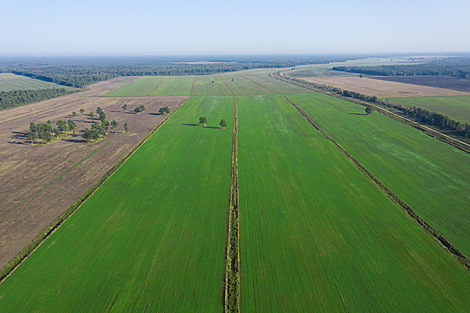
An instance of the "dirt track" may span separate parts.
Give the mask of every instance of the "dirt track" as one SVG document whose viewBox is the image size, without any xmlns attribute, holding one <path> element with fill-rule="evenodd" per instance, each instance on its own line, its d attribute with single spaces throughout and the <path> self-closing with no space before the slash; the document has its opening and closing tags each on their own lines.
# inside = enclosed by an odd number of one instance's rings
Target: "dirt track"
<svg viewBox="0 0 470 313">
<path fill-rule="evenodd" d="M 375 79 L 343 76 L 333 76 L 329 77 L 316 77 L 302 78 L 306 81 L 337 87 L 342 89 L 356 92 L 371 96 L 375 96 L 380 98 L 393 97 L 411 97 L 434 96 L 445 96 L 466 95 L 470 95 L 470 92 L 466 92 L 442 88 L 422 86 Z"/>
<path fill-rule="evenodd" d="M 2 184 L 0 191 L 0 269 L 57 217 L 84 194 L 96 181 L 165 118 L 157 113 L 160 107 L 168 106 L 171 112 L 189 97 L 158 97 L 120 98 L 98 97 L 136 79 L 134 76 L 116 79 L 91 86 L 88 91 L 0 112 L 0 148 L 0 180 Z M 73 119 L 77 125 L 77 135 L 48 145 L 30 145 L 25 137 L 30 122 L 40 122 Z M 95 111 L 100 105 L 110 121 L 115 119 L 119 122 L 118 133 L 110 132 L 107 138 L 95 144 L 88 144 L 79 136 L 85 127 L 90 127 L 92 123 L 89 115 L 73 117 L 72 112 L 78 112 L 82 107 L 87 114 L 91 111 Z M 135 114 L 132 109 L 143 104 L 147 109 L 146 113 Z M 130 129 L 129 135 L 123 132 L 123 126 L 126 121 Z M 128 106 L 128 111 L 124 112 L 122 107 L 125 102 Z"/>
</svg>

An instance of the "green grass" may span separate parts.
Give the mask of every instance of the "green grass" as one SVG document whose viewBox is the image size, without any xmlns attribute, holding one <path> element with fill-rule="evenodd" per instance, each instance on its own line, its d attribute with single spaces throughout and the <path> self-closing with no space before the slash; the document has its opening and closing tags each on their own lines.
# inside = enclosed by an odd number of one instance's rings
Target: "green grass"
<svg viewBox="0 0 470 313">
<path fill-rule="evenodd" d="M 323 129 L 421 216 L 426 221 L 466 255 L 470 257 L 470 234 L 468 227 L 470 220 L 469 202 L 470 198 L 470 155 L 451 146 L 430 137 L 416 130 L 375 112 L 371 116 L 355 114 L 364 114 L 364 107 L 320 94 L 313 94 L 308 96 L 289 96 L 290 100 L 297 104 L 313 117 Z"/>
<path fill-rule="evenodd" d="M 203 96 L 212 95 L 232 95 L 232 93 L 219 76 L 220 75 L 212 75 L 208 76 L 196 76 L 196 82 L 195 86 L 194 95 L 205 95 Z"/>
<path fill-rule="evenodd" d="M 191 93 L 194 76 L 175 76 L 173 77 L 169 77 L 149 96 L 177 96 L 190 95 Z"/>
<path fill-rule="evenodd" d="M 273 91 L 279 94 L 306 94 L 314 92 L 308 89 L 297 86 L 274 78 L 272 78 L 268 75 L 242 75 L 245 77 L 259 84 L 265 88 Z"/>
<path fill-rule="evenodd" d="M 239 124 L 240 233 L 241 279 L 241 312 L 248 312 L 432 312 L 470 311 L 470 275 L 462 266 L 394 204 L 342 154 L 304 119 L 295 109 L 280 96 L 238 96 Z"/>
<path fill-rule="evenodd" d="M 161 76 L 144 76 L 135 81 L 128 84 L 105 95 L 109 97 L 123 97 L 144 96 L 148 96 L 157 86 L 161 82 L 162 82 L 165 77 Z"/>
<path fill-rule="evenodd" d="M 77 88 L 69 87 L 50 82 L 48 82 L 23 76 L 6 73 L 0 73 L 0 92 L 4 92 L 18 90 L 33 90 L 55 88 L 64 88 L 68 90 L 72 90 Z"/>
<path fill-rule="evenodd" d="M 270 94 L 274 93 L 274 92 L 256 84 L 249 80 L 241 76 L 236 74 L 228 75 L 222 77 L 237 95 L 249 95 L 266 94 Z"/>
<path fill-rule="evenodd" d="M 442 97 L 405 97 L 389 98 L 392 102 L 411 107 L 415 106 L 448 116 L 450 118 L 460 122 L 470 124 L 470 96 L 444 96 Z"/>
<path fill-rule="evenodd" d="M 197 97 L 190 100 L 152 137 L 68 220 L 28 259 L 0 285 L 0 312 L 96 312 L 111 310 L 121 312 L 222 312 L 227 234 L 228 200 L 230 189 L 233 101 L 233 97 Z M 198 116 L 206 116 L 210 126 L 215 126 L 223 117 L 229 124 L 226 130 L 182 125 L 197 122 Z"/>
</svg>

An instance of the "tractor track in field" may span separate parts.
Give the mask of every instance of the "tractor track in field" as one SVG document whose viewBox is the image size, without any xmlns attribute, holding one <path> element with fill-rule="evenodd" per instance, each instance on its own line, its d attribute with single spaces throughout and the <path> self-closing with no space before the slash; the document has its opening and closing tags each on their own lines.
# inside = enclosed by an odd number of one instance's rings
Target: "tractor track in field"
<svg viewBox="0 0 470 313">
<path fill-rule="evenodd" d="M 235 93 L 232 89 L 227 83 L 220 75 L 219 77 L 224 83 L 227 87 L 232 93 L 234 96 L 235 94 Z"/>
<path fill-rule="evenodd" d="M 239 238 L 239 194 L 238 171 L 238 123 L 237 98 L 234 98 L 234 116 L 232 150 L 231 188 L 230 194 L 229 205 L 228 234 L 226 257 L 226 267 L 224 301 L 224 313 L 230 313 L 241 312 L 239 307 L 240 303 L 239 299 L 240 293 L 240 277 Z"/>
<path fill-rule="evenodd" d="M 154 92 L 155 92 L 160 85 L 165 81 L 167 80 L 168 76 L 166 77 L 152 90 L 147 96 L 149 96 Z"/>
<path fill-rule="evenodd" d="M 275 94 L 276 94 L 278 93 L 264 86 L 259 83 L 244 76 L 239 75 L 243 78 L 263 88 Z"/>
<path fill-rule="evenodd" d="M 299 107 L 288 99 L 286 95 L 284 97 L 301 115 L 305 117 L 310 124 L 321 133 L 324 137 L 335 145 L 337 149 L 353 162 L 356 167 L 368 178 L 389 198 L 398 206 L 406 212 L 412 219 L 441 245 L 445 250 L 458 259 L 461 264 L 468 269 L 470 269 L 470 259 L 468 258 L 437 231 L 425 221 L 410 207 L 389 188 L 375 176 L 363 165 L 338 143 L 325 132 L 317 123 L 314 119 Z"/>
<path fill-rule="evenodd" d="M 195 86 L 196 82 L 196 76 L 194 76 L 192 87 L 191 94 L 191 96 L 194 95 Z"/>
</svg>

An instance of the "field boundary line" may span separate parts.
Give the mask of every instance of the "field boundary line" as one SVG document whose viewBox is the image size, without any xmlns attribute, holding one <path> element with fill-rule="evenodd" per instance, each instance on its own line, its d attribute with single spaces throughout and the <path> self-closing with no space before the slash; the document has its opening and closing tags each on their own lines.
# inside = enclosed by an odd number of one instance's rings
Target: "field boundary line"
<svg viewBox="0 0 470 313">
<path fill-rule="evenodd" d="M 305 88 L 346 101 L 375 109 L 378 112 L 403 124 L 414 128 L 429 136 L 448 144 L 467 153 L 470 153 L 470 144 L 467 143 L 434 129 L 383 108 L 375 104 L 363 100 L 342 96 L 333 92 L 326 91 L 321 88 L 321 85 L 324 89 L 326 85 L 322 85 L 304 81 L 300 82 L 287 77 L 278 73 L 271 73 L 270 76 L 279 80 L 283 81 Z"/>
<path fill-rule="evenodd" d="M 166 76 L 154 89 L 146 96 L 150 96 L 153 92 L 155 92 L 160 85 L 166 80 L 167 80 L 168 76 Z"/>
<path fill-rule="evenodd" d="M 221 76 L 218 77 L 224 82 L 227 87 L 232 93 L 234 96 L 235 94 L 235 93 L 232 89 L 227 83 Z"/>
<path fill-rule="evenodd" d="M 224 310 L 225 313 L 231 313 L 240 312 L 240 277 L 239 238 L 239 194 L 238 171 L 238 122 L 237 99 L 235 96 L 234 101 L 234 115 L 232 148 L 231 183 L 229 203 L 228 236 L 227 240 L 226 263 L 225 288 L 224 303 L 225 301 Z"/>
<path fill-rule="evenodd" d="M 263 88 L 275 94 L 276 94 L 278 93 L 266 87 L 255 81 L 244 76 L 240 75 L 243 78 Z"/>
<path fill-rule="evenodd" d="M 310 124 L 322 134 L 325 138 L 333 143 L 339 151 L 343 153 L 348 159 L 352 161 L 355 166 L 368 178 L 390 199 L 399 207 L 405 211 L 419 226 L 442 246 L 445 250 L 458 259 L 458 260 L 468 271 L 470 268 L 470 260 L 459 250 L 454 246 L 436 230 L 426 222 L 410 207 L 389 188 L 383 183 L 355 158 L 351 154 L 332 138 L 318 125 L 314 119 L 299 107 L 288 99 L 286 95 L 284 97 L 301 115 L 305 117 Z"/>
<path fill-rule="evenodd" d="M 67 220 L 111 177 L 129 158 L 169 120 L 171 116 L 181 108 L 189 99 L 189 98 L 183 102 L 161 122 L 148 134 L 130 151 L 123 157 L 96 182 L 82 197 L 73 204 L 63 213 L 46 228 L 39 235 L 0 270 L 0 285 L 33 253 Z"/>
<path fill-rule="evenodd" d="M 193 81 L 191 92 L 191 96 L 194 95 L 195 86 L 196 82 L 196 76 L 195 74 Z"/>
</svg>

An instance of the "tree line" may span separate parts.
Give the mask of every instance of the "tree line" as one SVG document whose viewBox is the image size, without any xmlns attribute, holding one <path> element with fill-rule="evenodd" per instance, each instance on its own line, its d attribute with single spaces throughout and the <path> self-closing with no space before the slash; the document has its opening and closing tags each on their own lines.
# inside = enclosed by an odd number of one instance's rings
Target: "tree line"
<svg viewBox="0 0 470 313">
<path fill-rule="evenodd" d="M 457 78 L 470 79 L 470 58 L 466 57 L 462 57 L 460 58 L 449 58 L 424 64 L 406 65 L 395 65 L 373 66 L 343 66 L 333 67 L 332 70 L 383 76 L 408 76 L 429 75 L 433 76 L 440 75 L 444 75 Z"/>
<path fill-rule="evenodd" d="M 0 92 L 0 110 L 4 109 L 11 108 L 35 102 L 53 98 L 72 93 L 76 92 L 76 90 L 68 90 L 64 88 L 49 88 L 51 89 L 27 90 L 20 90 L 14 91 Z"/>
</svg>

